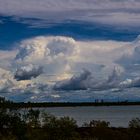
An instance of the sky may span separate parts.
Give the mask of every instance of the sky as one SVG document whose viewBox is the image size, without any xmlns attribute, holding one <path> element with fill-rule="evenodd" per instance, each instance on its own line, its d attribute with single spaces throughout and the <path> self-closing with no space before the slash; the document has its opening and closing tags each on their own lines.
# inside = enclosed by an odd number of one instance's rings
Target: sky
<svg viewBox="0 0 140 140">
<path fill-rule="evenodd" d="M 35 102 L 86 102 L 95 101 L 96 99 L 108 101 L 140 101 L 140 17 L 140 0 L 66 0 L 0 0 L 0 96 L 4 96 L 8 99 L 19 102 L 26 102 L 30 101 Z"/>
</svg>

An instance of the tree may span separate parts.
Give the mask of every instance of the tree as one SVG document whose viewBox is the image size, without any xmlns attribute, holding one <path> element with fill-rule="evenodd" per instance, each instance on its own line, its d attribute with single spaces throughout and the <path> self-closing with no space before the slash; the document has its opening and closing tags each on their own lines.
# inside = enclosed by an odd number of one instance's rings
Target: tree
<svg viewBox="0 0 140 140">
<path fill-rule="evenodd" d="M 76 121 L 72 118 L 68 117 L 64 117 L 58 118 L 52 115 L 45 113 L 43 115 L 43 127 L 46 131 L 48 135 L 48 139 L 55 139 L 60 140 L 65 139 L 70 140 L 68 139 L 73 140 L 77 138 L 78 138 L 78 133 L 76 131 L 77 126 Z"/>
<path fill-rule="evenodd" d="M 23 115 L 23 120 L 25 120 L 28 126 L 33 127 L 31 128 L 36 128 L 40 127 L 40 111 L 39 110 L 35 110 L 31 109 L 27 112 L 28 113 Z"/>
</svg>

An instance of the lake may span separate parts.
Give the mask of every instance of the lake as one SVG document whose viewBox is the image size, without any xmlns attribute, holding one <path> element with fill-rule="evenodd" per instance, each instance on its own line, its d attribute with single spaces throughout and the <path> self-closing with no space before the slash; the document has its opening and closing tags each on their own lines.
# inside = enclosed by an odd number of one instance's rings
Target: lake
<svg viewBox="0 0 140 140">
<path fill-rule="evenodd" d="M 42 108 L 40 109 L 46 111 L 49 113 L 54 115 L 58 117 L 68 116 L 73 118 L 78 122 L 76 123 L 80 126 L 85 122 L 89 122 L 89 121 L 94 119 L 95 120 L 102 120 L 109 121 L 111 125 L 111 126 L 120 127 L 127 127 L 130 120 L 134 118 L 139 117 L 140 119 L 140 106 L 95 106 L 91 106 L 87 107 L 56 107 Z"/>
</svg>

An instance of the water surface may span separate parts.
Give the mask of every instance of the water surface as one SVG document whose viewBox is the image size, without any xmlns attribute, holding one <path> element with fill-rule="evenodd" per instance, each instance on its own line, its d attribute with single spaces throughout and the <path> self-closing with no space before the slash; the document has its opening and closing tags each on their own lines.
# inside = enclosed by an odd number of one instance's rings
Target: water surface
<svg viewBox="0 0 140 140">
<path fill-rule="evenodd" d="M 134 118 L 139 117 L 140 119 L 140 106 L 102 106 L 94 107 L 96 106 L 92 106 L 88 107 L 58 107 L 42 108 L 41 110 L 47 111 L 47 112 L 52 114 L 58 117 L 69 116 L 74 118 L 77 122 L 77 124 L 81 126 L 84 122 L 89 122 L 89 121 L 94 119 L 95 120 L 102 120 L 109 121 L 111 125 L 111 126 L 122 127 L 127 127 L 130 120 Z"/>
</svg>

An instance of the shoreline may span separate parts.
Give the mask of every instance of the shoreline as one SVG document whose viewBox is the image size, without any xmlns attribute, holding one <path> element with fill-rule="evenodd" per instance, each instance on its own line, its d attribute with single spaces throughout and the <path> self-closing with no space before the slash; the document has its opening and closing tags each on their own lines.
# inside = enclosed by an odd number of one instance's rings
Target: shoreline
<svg viewBox="0 0 140 140">
<path fill-rule="evenodd" d="M 12 108 L 10 107 L 23 108 L 33 108 L 38 107 L 36 108 L 49 107 L 75 107 L 90 106 L 98 107 L 101 106 L 135 106 L 140 105 L 140 102 L 26 102 L 28 103 L 22 102 L 17 102 L 19 103 L 11 102 L 6 103 L 8 102 L 4 103 L 0 103 L 0 108 L 3 107 Z"/>
</svg>

